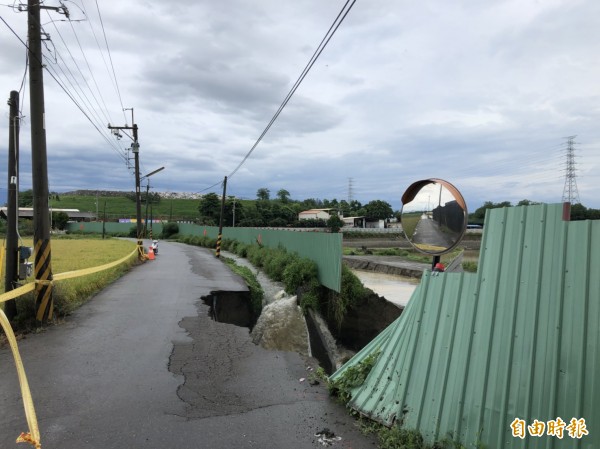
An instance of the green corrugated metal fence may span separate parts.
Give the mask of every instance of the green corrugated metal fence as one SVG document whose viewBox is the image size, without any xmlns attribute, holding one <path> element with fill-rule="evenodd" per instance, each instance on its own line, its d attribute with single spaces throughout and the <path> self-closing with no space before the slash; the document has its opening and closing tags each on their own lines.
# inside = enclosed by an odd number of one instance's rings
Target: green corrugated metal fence
<svg viewBox="0 0 600 449">
<path fill-rule="evenodd" d="M 251 244 L 259 242 L 265 246 L 275 248 L 281 245 L 289 252 L 294 252 L 317 263 L 319 280 L 321 284 L 339 293 L 341 287 L 342 247 L 342 233 L 306 232 L 253 228 L 223 228 L 223 238 L 232 239 Z M 205 236 L 216 239 L 218 234 L 218 227 L 202 226 L 190 223 L 178 223 L 180 235 Z M 67 231 L 76 232 L 102 233 L 102 223 L 95 222 L 91 223 L 70 223 Z M 136 223 L 110 223 L 106 222 L 106 232 L 118 232 L 127 233 Z M 162 224 L 153 224 L 153 236 L 159 236 L 162 231 Z"/>
<path fill-rule="evenodd" d="M 450 437 L 472 448 L 480 441 L 486 448 L 600 448 L 600 230 L 600 221 L 562 222 L 562 205 L 539 205 L 492 210 L 488 213 L 477 273 L 446 273 L 436 276 L 426 272 L 403 314 L 372 343 L 331 377 L 335 380 L 347 369 L 378 349 L 382 352 L 365 383 L 354 391 L 351 407 L 387 425 L 398 422 L 407 428 L 419 430 L 429 442 Z M 566 423 L 563 438 L 551 435 L 532 436 L 527 426 L 536 420 L 556 423 L 558 417 Z M 572 418 L 584 419 L 589 434 L 580 439 L 568 435 Z M 526 423 L 524 438 L 514 437 L 511 425 L 516 418 L 515 426 Z"/>
</svg>

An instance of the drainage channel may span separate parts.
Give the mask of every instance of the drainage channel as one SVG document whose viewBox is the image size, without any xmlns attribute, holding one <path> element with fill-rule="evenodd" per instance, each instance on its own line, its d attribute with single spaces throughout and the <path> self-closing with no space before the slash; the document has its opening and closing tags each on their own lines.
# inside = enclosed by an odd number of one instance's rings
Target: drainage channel
<svg viewBox="0 0 600 449">
<path fill-rule="evenodd" d="M 338 368 L 342 359 L 346 360 L 354 353 L 338 345 L 335 339 L 331 334 L 326 323 L 318 313 L 310 311 L 306 317 L 298 306 L 296 297 L 282 298 L 274 301 L 263 307 L 260 317 L 256 315 L 251 306 L 250 296 L 248 292 L 218 291 L 212 291 L 209 295 L 201 297 L 202 301 L 209 307 L 209 315 L 215 322 L 229 324 L 250 329 L 251 341 L 267 350 L 278 350 L 292 352 L 305 356 L 310 356 L 316 359 L 329 375 Z"/>
</svg>

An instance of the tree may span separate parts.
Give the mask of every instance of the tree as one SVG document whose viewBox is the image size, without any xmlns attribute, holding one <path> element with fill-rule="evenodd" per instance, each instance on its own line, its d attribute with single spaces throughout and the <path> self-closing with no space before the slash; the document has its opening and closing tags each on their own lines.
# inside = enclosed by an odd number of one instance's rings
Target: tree
<svg viewBox="0 0 600 449">
<path fill-rule="evenodd" d="M 277 196 L 279 200 L 283 203 L 288 203 L 290 194 L 289 191 L 288 191 L 284 189 L 280 189 L 277 193 Z"/>
<path fill-rule="evenodd" d="M 511 203 L 508 201 L 498 203 L 494 203 L 490 201 L 486 201 L 481 207 L 475 210 L 468 218 L 472 221 L 482 222 L 485 218 L 486 210 L 489 209 L 506 207 L 510 207 Z"/>
<path fill-rule="evenodd" d="M 361 203 L 360 202 L 356 200 L 352 200 L 349 204 L 350 210 L 353 212 L 358 212 L 363 207 Z"/>
<path fill-rule="evenodd" d="M 169 222 L 164 224 L 162 230 L 161 238 L 166 239 L 171 237 L 171 236 L 179 233 L 179 226 L 178 224 L 173 222 Z"/>
<path fill-rule="evenodd" d="M 261 188 L 257 190 L 257 199 L 260 200 L 264 200 L 266 201 L 270 199 L 270 190 L 267 188 Z"/>
<path fill-rule="evenodd" d="M 351 216 L 351 210 L 350 206 L 346 200 L 341 200 L 339 203 L 339 211 L 344 217 Z"/>
<path fill-rule="evenodd" d="M 333 234 L 334 233 L 338 233 L 340 229 L 344 226 L 344 221 L 337 215 L 332 215 L 327 221 L 327 226 Z"/>
<path fill-rule="evenodd" d="M 380 200 L 374 200 L 365 205 L 365 208 L 367 217 L 377 219 L 386 219 L 390 218 L 393 214 L 392 208 L 390 204 L 384 201 Z"/>
<path fill-rule="evenodd" d="M 321 200 L 312 198 L 310 198 L 303 200 L 301 204 L 303 209 L 303 210 L 307 210 L 316 208 L 320 208 L 323 204 Z"/>
<path fill-rule="evenodd" d="M 30 189 L 25 191 L 19 192 L 18 199 L 18 206 L 21 207 L 32 207 L 33 205 L 33 190 Z"/>
<path fill-rule="evenodd" d="M 214 224 L 218 221 L 220 213 L 220 204 L 221 202 L 219 196 L 216 194 L 211 192 L 203 196 L 200 201 L 198 209 L 202 219 L 205 224 Z"/>
<path fill-rule="evenodd" d="M 590 219 L 591 220 L 595 220 L 600 219 L 600 210 L 596 209 L 587 208 L 579 203 L 571 205 L 571 210 L 570 219 L 573 221 Z"/>
<path fill-rule="evenodd" d="M 53 227 L 58 229 L 63 231 L 66 227 L 67 223 L 69 220 L 69 216 L 64 212 L 53 212 L 52 215 L 52 219 Z"/>
<path fill-rule="evenodd" d="M 526 206 L 540 204 L 540 203 L 528 200 L 529 199 L 524 199 L 520 201 L 519 201 L 517 205 L 518 206 Z"/>
</svg>

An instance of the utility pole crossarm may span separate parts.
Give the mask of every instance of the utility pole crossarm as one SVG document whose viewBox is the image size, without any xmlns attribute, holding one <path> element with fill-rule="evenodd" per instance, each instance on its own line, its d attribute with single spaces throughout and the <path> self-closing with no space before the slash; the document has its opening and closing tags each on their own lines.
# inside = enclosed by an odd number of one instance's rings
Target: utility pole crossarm
<svg viewBox="0 0 600 449">
<path fill-rule="evenodd" d="M 141 208 L 140 177 L 139 154 L 138 127 L 134 122 L 131 127 L 127 125 L 123 126 L 112 126 L 109 122 L 108 129 L 115 130 L 133 130 L 133 137 L 132 150 L 134 154 L 135 168 L 135 181 L 136 189 L 135 193 L 136 197 L 136 228 L 137 232 L 138 246 L 142 247 L 142 231 Z"/>
</svg>

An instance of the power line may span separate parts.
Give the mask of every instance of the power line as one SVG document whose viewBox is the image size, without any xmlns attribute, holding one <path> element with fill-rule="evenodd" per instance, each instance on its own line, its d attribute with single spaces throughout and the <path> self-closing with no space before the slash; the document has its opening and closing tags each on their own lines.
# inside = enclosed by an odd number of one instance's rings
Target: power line
<svg viewBox="0 0 600 449">
<path fill-rule="evenodd" d="M 310 70 L 333 36 L 352 8 L 356 1 L 357 0 L 353 0 L 349 7 L 350 0 L 347 0 L 342 9 L 332 24 L 299 77 L 292 87 L 274 115 L 257 140 L 243 159 L 238 165 L 228 176 L 229 179 L 237 172 L 250 156 L 276 120 L 279 116 Z"/>
<path fill-rule="evenodd" d="M 76 99 L 66 86 L 65 82 L 61 80 L 59 73 L 55 70 L 50 68 L 52 65 L 45 65 L 38 61 L 45 69 L 63 91 L 71 100 L 103 138 L 117 153 L 126 163 L 127 161 L 127 156 L 124 150 L 117 145 L 102 132 L 99 127 Z M 28 46 L 8 23 L 7 23 L 1 15 L 0 19 L 17 38 L 26 49 L 29 50 Z M 71 72 L 63 58 L 61 58 L 73 78 L 77 84 L 76 78 Z M 93 114 L 94 109 L 88 99 L 90 113 Z M 60 69 L 68 80 L 69 78 L 60 65 L 57 64 Z M 77 68 L 83 79 L 86 79 L 81 70 L 76 64 Z M 70 81 L 69 81 L 75 92 L 78 92 Z M 85 97 L 87 97 L 80 86 L 80 89 Z M 93 96 L 93 93 L 88 84 L 88 88 Z M 94 97 L 94 99 L 99 106 L 98 100 Z M 62 40 L 62 37 L 57 28 L 57 31 Z M 70 53 L 66 44 L 63 39 L 65 46 Z M 58 49 L 55 54 L 59 55 Z M 43 57 L 47 60 L 47 56 Z M 78 94 L 77 94 L 80 98 L 82 97 Z"/>
<path fill-rule="evenodd" d="M 114 80 L 118 96 L 121 106 L 122 111 L 125 118 L 125 109 L 122 101 L 121 94 L 119 89 L 115 70 L 110 50 L 103 22 L 102 17 L 98 3 L 98 1 L 96 0 L 96 5 L 101 26 L 106 46 L 111 66 L 114 78 Z"/>
</svg>

